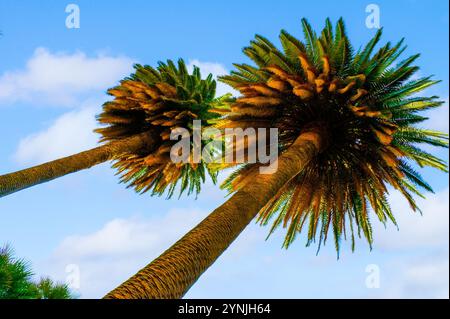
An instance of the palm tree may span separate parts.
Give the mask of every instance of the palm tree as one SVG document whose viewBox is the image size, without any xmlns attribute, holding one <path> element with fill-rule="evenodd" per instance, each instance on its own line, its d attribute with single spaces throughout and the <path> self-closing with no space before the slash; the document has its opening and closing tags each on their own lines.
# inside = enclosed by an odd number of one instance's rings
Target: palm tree
<svg viewBox="0 0 450 319">
<path fill-rule="evenodd" d="M 412 64 L 420 55 L 415 55 L 393 65 L 404 50 L 403 40 L 394 45 L 388 43 L 374 52 L 381 36 L 380 29 L 362 50 L 354 52 L 345 31 L 343 19 L 338 20 L 334 31 L 329 19 L 318 37 L 307 21 L 302 19 L 305 43 L 283 30 L 280 35 L 282 51 L 262 36 L 257 36 L 244 51 L 255 65 L 238 64 L 231 75 L 220 78 L 242 94 L 232 106 L 232 111 L 217 123 L 219 127 L 263 128 L 274 127 L 279 129 L 279 148 L 278 169 L 273 175 L 262 175 L 258 173 L 259 164 L 249 164 L 238 168 L 222 185 L 234 193 L 232 197 L 160 256 L 124 283 L 109 293 L 105 298 L 180 298 L 256 216 L 263 225 L 274 219 L 272 231 L 282 224 L 287 230 L 284 246 L 288 247 L 307 223 L 308 245 L 318 239 L 319 245 L 326 242 L 331 227 L 338 252 L 342 235 L 349 233 L 354 248 L 355 235 L 362 234 L 372 245 L 372 233 L 369 215 L 371 209 L 382 223 L 395 220 L 387 198 L 389 185 L 403 194 L 413 210 L 418 210 L 413 195 L 421 195 L 421 189 L 433 191 L 412 165 L 428 166 L 447 171 L 446 163 L 420 148 L 421 144 L 448 147 L 448 138 L 446 134 L 418 127 L 426 118 L 419 112 L 442 105 L 436 96 L 423 97 L 416 94 L 435 83 L 430 77 L 410 79 L 419 68 Z"/>
<path fill-rule="evenodd" d="M 102 135 L 101 142 L 106 142 L 102 146 L 77 154 L 13 173 L 0 176 L 0 198 L 14 192 L 111 160 L 115 161 L 114 166 L 122 176 L 122 180 L 139 192 L 145 192 L 151 190 L 153 194 L 161 194 L 169 187 L 168 196 L 172 195 L 178 181 L 181 180 L 181 192 L 187 189 L 189 193 L 200 190 L 201 180 L 205 180 L 206 170 L 215 181 L 215 173 L 206 167 L 203 162 L 197 163 L 191 159 L 186 165 L 171 163 L 170 158 L 170 149 L 175 142 L 170 140 L 170 133 L 175 127 L 192 128 L 192 120 L 201 120 L 203 128 L 207 127 L 211 121 L 220 115 L 211 111 L 214 107 L 219 111 L 222 104 L 226 102 L 227 97 L 215 98 L 216 83 L 210 74 L 205 80 L 201 78 L 200 70 L 196 67 L 190 75 L 185 64 L 180 58 L 177 66 L 170 60 L 166 63 L 160 62 L 156 69 L 149 66 L 135 65 L 135 73 L 121 81 L 119 85 L 107 91 L 114 99 L 103 104 L 103 111 L 98 117 L 98 121 L 106 126 L 95 130 Z"/>
<path fill-rule="evenodd" d="M 74 298 L 69 288 L 66 284 L 56 283 L 49 278 L 42 278 L 37 282 L 32 281 L 33 272 L 32 272 L 30 264 L 22 259 L 15 258 L 13 250 L 7 245 L 0 249 L 0 299 L 70 299 Z"/>
<path fill-rule="evenodd" d="M 40 279 L 37 283 L 33 283 L 34 290 L 36 299 L 72 299 L 73 296 L 69 289 L 67 284 L 63 284 L 55 282 L 51 279 L 46 277 Z"/>
</svg>

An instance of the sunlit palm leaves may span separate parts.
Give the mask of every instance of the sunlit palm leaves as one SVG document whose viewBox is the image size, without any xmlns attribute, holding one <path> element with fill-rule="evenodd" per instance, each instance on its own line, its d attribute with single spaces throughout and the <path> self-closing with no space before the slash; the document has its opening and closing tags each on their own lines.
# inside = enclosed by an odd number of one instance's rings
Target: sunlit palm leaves
<svg viewBox="0 0 450 319">
<path fill-rule="evenodd" d="M 431 188 L 413 168 L 411 164 L 434 167 L 446 171 L 446 163 L 421 149 L 420 144 L 448 147 L 448 135 L 416 126 L 427 119 L 419 112 L 442 105 L 437 97 L 420 97 L 417 93 L 436 83 L 428 77 L 411 80 L 419 67 L 413 66 L 418 54 L 395 64 L 405 47 L 402 40 L 393 46 L 389 43 L 376 49 L 381 36 L 381 30 L 377 32 L 373 39 L 358 52 L 354 52 L 346 34 L 342 18 L 333 29 L 329 19 L 319 37 L 307 22 L 303 19 L 304 43 L 283 30 L 280 35 L 282 51 L 264 37 L 258 35 L 244 51 L 255 65 L 238 64 L 232 74 L 220 78 L 243 94 L 232 107 L 232 112 L 219 123 L 219 127 L 279 127 L 279 147 L 281 152 L 289 147 L 306 126 L 314 125 L 326 127 L 329 133 L 328 148 L 311 161 L 306 169 L 288 183 L 260 212 L 259 219 L 262 224 L 267 224 L 271 218 L 276 218 L 271 231 L 282 225 L 288 229 L 284 245 L 289 246 L 304 226 L 308 228 L 308 245 L 319 237 L 319 244 L 326 240 L 330 227 L 333 231 L 335 243 L 338 249 L 341 236 L 349 231 L 354 247 L 354 235 L 362 233 L 372 244 L 372 233 L 369 217 L 370 207 L 384 224 L 388 219 L 396 223 L 387 198 L 388 184 L 401 192 L 409 202 L 412 209 L 418 210 L 412 195 L 420 195 L 420 187 L 431 192 Z M 227 179 L 223 186 L 234 192 L 259 172 L 256 164 L 249 164 L 239 169 Z"/>
<path fill-rule="evenodd" d="M 108 91 L 110 95 L 114 96 L 114 100 L 104 104 L 103 113 L 98 116 L 99 122 L 108 126 L 95 130 L 103 135 L 103 141 L 112 141 L 143 132 L 150 131 L 161 139 L 156 151 L 152 150 L 145 151 L 141 154 L 132 154 L 121 156 L 114 165 L 122 175 L 122 181 L 142 193 L 151 190 L 153 194 L 161 195 L 168 187 L 168 197 L 172 196 L 178 181 L 181 181 L 181 193 L 186 189 L 189 193 L 200 190 L 200 186 L 208 172 L 215 181 L 215 174 L 209 170 L 203 162 L 195 163 L 191 160 L 187 163 L 173 163 L 170 158 L 170 149 L 176 141 L 170 140 L 170 133 L 175 128 L 180 127 L 192 130 L 193 120 L 202 120 L 202 127 L 208 127 L 209 121 L 220 116 L 209 110 L 221 103 L 221 99 L 215 99 L 216 83 L 210 74 L 206 79 L 202 79 L 199 69 L 195 66 L 192 75 L 188 73 L 186 66 L 182 60 L 178 60 L 178 67 L 170 60 L 166 63 L 160 62 L 156 69 L 149 66 L 135 65 L 136 72 Z"/>
</svg>

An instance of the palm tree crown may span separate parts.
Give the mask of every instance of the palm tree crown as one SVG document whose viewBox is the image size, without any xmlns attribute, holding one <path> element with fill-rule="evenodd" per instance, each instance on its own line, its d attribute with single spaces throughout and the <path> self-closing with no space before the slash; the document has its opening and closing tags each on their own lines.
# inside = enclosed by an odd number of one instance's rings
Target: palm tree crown
<svg viewBox="0 0 450 319">
<path fill-rule="evenodd" d="M 114 99 L 104 104 L 103 111 L 98 117 L 99 122 L 108 126 L 95 130 L 103 136 L 102 141 L 115 141 L 144 132 L 150 131 L 161 140 L 156 150 L 145 150 L 140 154 L 125 154 L 117 158 L 113 166 L 122 174 L 122 181 L 128 184 L 138 192 L 146 192 L 152 189 L 152 194 L 162 195 L 169 186 L 168 197 L 172 195 L 179 180 L 181 180 L 181 193 L 187 189 L 189 194 L 194 191 L 199 192 L 201 183 L 204 179 L 207 171 L 215 182 L 216 174 L 202 162 L 194 163 L 191 158 L 187 164 L 179 163 L 173 163 L 170 159 L 170 150 L 175 142 L 170 140 L 171 131 L 178 127 L 189 128 L 192 132 L 192 120 L 202 120 L 202 128 L 210 125 L 209 121 L 220 116 L 216 113 L 212 112 L 213 108 L 221 103 L 221 98 L 215 98 L 216 83 L 212 78 L 211 74 L 205 79 L 201 78 L 200 70 L 196 67 L 190 75 L 185 64 L 180 58 L 177 66 L 170 60 L 166 63 L 160 62 L 156 69 L 149 66 L 135 65 L 136 72 L 129 77 L 121 81 L 119 85 L 107 91 Z"/>
<path fill-rule="evenodd" d="M 372 232 L 369 217 L 370 206 L 383 224 L 389 219 L 396 223 L 387 199 L 388 183 L 405 196 L 413 210 L 418 209 L 412 194 L 422 196 L 419 189 L 433 190 L 410 165 L 429 166 L 446 171 L 446 165 L 443 161 L 419 148 L 420 144 L 448 147 L 446 134 L 417 127 L 427 118 L 418 113 L 424 110 L 440 106 L 443 102 L 436 97 L 423 97 L 415 94 L 438 82 L 428 77 L 412 79 L 418 67 L 412 65 L 419 55 L 413 56 L 393 65 L 405 48 L 403 39 L 393 46 L 389 42 L 374 52 L 381 36 L 381 29 L 360 51 L 354 52 L 346 34 L 343 19 L 338 20 L 334 31 L 329 19 L 319 37 L 312 29 L 305 19 L 301 21 L 306 42 L 302 42 L 283 30 L 280 35 L 283 51 L 279 49 L 264 37 L 258 36 L 243 51 L 256 65 L 236 64 L 237 71 L 220 79 L 239 91 L 241 95 L 232 106 L 231 112 L 220 121 L 220 127 L 275 127 L 279 129 L 279 152 L 286 151 L 304 129 L 311 126 L 327 128 L 327 148 L 313 159 L 304 170 L 288 182 L 259 213 L 259 220 L 263 225 L 276 215 L 271 232 L 281 225 L 288 228 L 284 246 L 289 247 L 308 219 L 308 245 L 315 240 L 319 232 L 319 245 L 326 240 L 331 225 L 337 250 L 341 236 L 349 229 L 354 249 L 354 234 L 362 232 L 371 246 Z M 241 167 L 226 180 L 223 186 L 234 192 L 251 180 L 258 173 L 258 164 L 249 164 Z"/>
</svg>

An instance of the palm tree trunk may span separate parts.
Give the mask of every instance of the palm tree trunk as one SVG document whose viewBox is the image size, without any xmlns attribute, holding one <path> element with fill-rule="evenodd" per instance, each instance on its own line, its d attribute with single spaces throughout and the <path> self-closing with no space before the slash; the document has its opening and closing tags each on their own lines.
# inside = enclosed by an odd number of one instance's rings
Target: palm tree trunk
<svg viewBox="0 0 450 319">
<path fill-rule="evenodd" d="M 160 256 L 128 280 L 106 295 L 106 299 L 170 298 L 181 298 L 196 281 L 205 270 L 223 253 L 263 207 L 277 192 L 282 186 L 301 171 L 311 159 L 322 150 L 324 142 L 322 128 L 312 128 L 306 132 L 302 133 L 289 149 L 278 157 L 278 170 L 274 174 L 260 175 L 237 192 L 225 203 L 215 210 L 199 224 Z"/>
<path fill-rule="evenodd" d="M 142 133 L 122 140 L 115 141 L 93 149 L 36 166 L 12 173 L 0 176 L 0 197 L 2 197 L 32 186 L 50 181 L 59 177 L 88 168 L 112 159 L 116 156 L 123 153 L 134 153 L 144 148 L 150 149 L 154 147 L 154 138 L 148 133 Z"/>
</svg>

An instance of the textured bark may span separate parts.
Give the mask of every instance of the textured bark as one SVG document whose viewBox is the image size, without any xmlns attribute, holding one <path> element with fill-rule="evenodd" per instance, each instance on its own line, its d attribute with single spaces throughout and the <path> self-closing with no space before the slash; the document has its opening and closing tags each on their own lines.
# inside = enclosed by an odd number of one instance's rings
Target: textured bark
<svg viewBox="0 0 450 319">
<path fill-rule="evenodd" d="M 265 175 L 261 174 L 234 194 L 228 201 L 214 211 L 199 224 L 160 256 L 128 280 L 105 296 L 108 299 L 181 298 L 196 281 L 205 270 L 222 254 L 269 200 L 287 182 L 301 171 L 310 160 L 320 152 L 323 145 L 322 133 L 320 129 L 311 128 L 309 131 L 302 133 L 293 145 L 278 158 L 278 169 L 275 173 Z"/>
<path fill-rule="evenodd" d="M 0 176 L 0 197 L 2 197 L 35 185 L 47 182 L 62 176 L 88 168 L 112 159 L 119 154 L 128 153 L 134 153 L 145 148 L 150 149 L 154 147 L 154 140 L 149 133 L 144 133 L 124 139 L 112 142 L 96 148 L 73 155 L 53 161 L 16 172 Z"/>
</svg>

